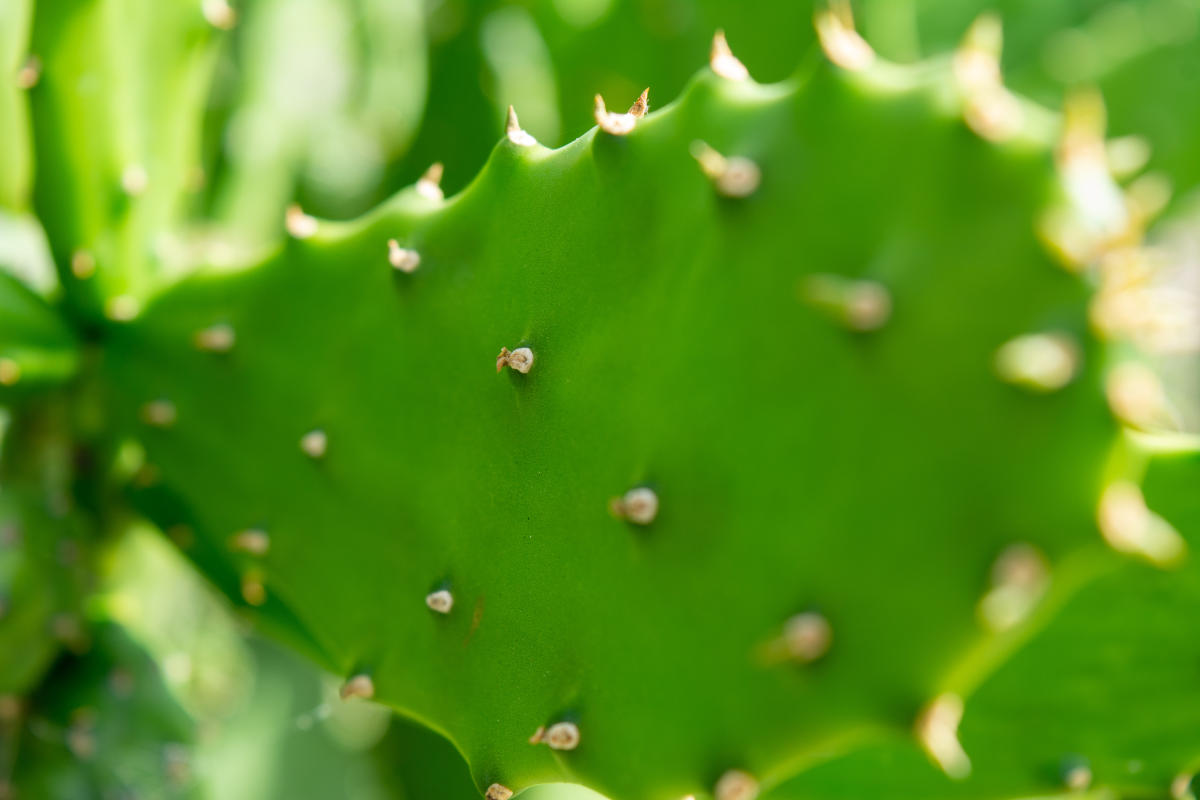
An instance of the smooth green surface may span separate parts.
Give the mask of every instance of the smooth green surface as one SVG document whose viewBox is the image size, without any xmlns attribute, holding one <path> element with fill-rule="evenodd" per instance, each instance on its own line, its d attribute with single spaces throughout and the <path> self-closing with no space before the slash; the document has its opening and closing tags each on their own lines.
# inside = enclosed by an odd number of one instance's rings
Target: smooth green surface
<svg viewBox="0 0 1200 800">
<path fill-rule="evenodd" d="M 444 207 L 406 192 L 368 219 L 291 243 L 265 263 L 241 273 L 201 273 L 158 297 L 136 323 L 109 329 L 107 366 L 119 403 L 163 479 L 150 510 L 193 525 L 204 545 L 197 561 L 230 591 L 239 571 L 262 569 L 270 599 L 343 674 L 371 673 L 379 699 L 444 731 L 468 757 L 477 787 L 574 780 L 616 798 L 671 798 L 708 791 L 725 768 L 742 767 L 772 785 L 836 744 L 875 730 L 908 731 L 917 713 L 986 641 L 974 615 L 994 557 L 1012 541 L 1034 542 L 1056 563 L 1098 546 L 1093 513 L 1114 428 L 1101 395 L 1094 347 L 1086 344 L 1086 286 L 1054 264 L 1034 236 L 1034 222 L 1054 192 L 1050 146 L 1027 138 L 1003 148 L 979 140 L 945 107 L 947 73 L 932 67 L 853 78 L 821 65 L 800 85 L 729 84 L 704 72 L 676 107 L 646 118 L 627 139 L 592 133 L 556 152 L 501 143 L 474 186 Z M 1059 393 L 1038 397 L 999 382 L 990 369 L 994 350 L 1017 334 L 1064 329 L 1085 343 L 1083 376 Z M 878 280 L 891 291 L 896 313 L 881 332 L 855 335 L 797 299 L 802 276 L 828 272 Z M 834 649 L 811 667 L 764 663 L 760 655 L 791 613 L 817 606 L 833 624 Z M 762 165 L 763 187 L 747 201 L 718 199 L 687 150 L 696 137 Z M 607 499 L 643 482 L 655 487 L 663 506 L 654 524 L 638 529 L 608 517 Z M 561 754 L 526 743 L 536 726 L 576 719 L 583 743 Z M 234 326 L 238 343 L 227 355 L 195 351 L 192 333 L 219 321 Z M 227 552 L 227 537 L 250 526 L 268 531 L 272 549 L 262 559 Z M 154 398 L 174 402 L 179 421 L 163 431 L 139 425 L 135 409 Z M 421 268 L 409 277 L 388 267 L 386 241 L 393 237 L 422 252 Z M 493 371 L 496 351 L 526 345 L 538 359 L 529 375 Z M 457 604 L 444 619 L 424 607 L 425 593 L 448 584 Z M 304 456 L 298 440 L 318 426 L 330 437 L 324 460 Z"/>
<path fill-rule="evenodd" d="M 24 89 L 17 84 L 17 74 L 28 58 L 27 48 L 33 4 L 32 0 L 6 0 L 0 7 L 0 125 L 0 208 L 12 211 L 23 211 L 27 205 L 32 168 L 28 110 Z"/>
</svg>

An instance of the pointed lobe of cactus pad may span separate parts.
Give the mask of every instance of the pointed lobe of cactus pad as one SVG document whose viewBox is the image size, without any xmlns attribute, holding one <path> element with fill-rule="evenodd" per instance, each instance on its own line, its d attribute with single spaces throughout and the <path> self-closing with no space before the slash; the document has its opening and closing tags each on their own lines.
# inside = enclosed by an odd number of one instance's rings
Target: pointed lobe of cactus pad
<svg viewBox="0 0 1200 800">
<path fill-rule="evenodd" d="M 594 118 L 598 126 L 607 133 L 620 136 L 631 132 L 639 119 L 643 117 L 648 109 L 648 87 L 638 98 L 626 114 L 618 114 L 607 111 L 603 98 L 598 93 L 595 97 Z"/>
<path fill-rule="evenodd" d="M 960 779 L 967 777 L 971 771 L 971 762 L 958 740 L 958 729 L 964 710 L 962 698 L 952 692 L 937 697 L 919 717 L 916 727 L 918 738 L 930 755 L 951 778 Z"/>
<path fill-rule="evenodd" d="M 834 64 L 853 72 L 863 71 L 870 68 L 875 62 L 876 58 L 874 51 L 855 29 L 851 13 L 849 0 L 831 0 L 829 9 L 816 12 L 815 25 L 820 43 L 827 56 Z"/>
<path fill-rule="evenodd" d="M 436 162 L 431 165 L 417 182 L 415 186 L 416 192 L 423 197 L 432 200 L 439 201 L 444 199 L 444 193 L 440 185 L 444 170 L 443 163 Z"/>
<path fill-rule="evenodd" d="M 731 80 L 744 80 L 749 77 L 748 70 L 733 54 L 726 40 L 723 30 L 718 29 L 714 35 L 710 56 L 710 68 L 719 76 Z"/>
<path fill-rule="evenodd" d="M 517 115 L 513 106 L 509 105 L 506 126 L 506 137 L 513 143 L 522 146 L 532 146 L 537 144 L 537 140 L 521 128 Z"/>
<path fill-rule="evenodd" d="M 295 238 L 300 239 L 308 238 L 317 232 L 319 225 L 318 221 L 313 217 L 304 213 L 299 204 L 292 204 L 287 207 L 285 218 L 285 226 L 288 233 Z"/>
</svg>

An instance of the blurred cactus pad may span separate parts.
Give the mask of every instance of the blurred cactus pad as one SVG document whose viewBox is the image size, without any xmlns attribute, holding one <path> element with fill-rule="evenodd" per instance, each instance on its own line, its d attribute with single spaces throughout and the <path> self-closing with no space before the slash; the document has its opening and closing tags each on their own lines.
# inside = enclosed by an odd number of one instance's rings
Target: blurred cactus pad
<svg viewBox="0 0 1200 800">
<path fill-rule="evenodd" d="M 1198 7 L 1185 0 L 1104 5 L 1064 0 L 991 9 L 964 0 L 807 4 L 553 0 L 522 5 L 318 0 L 0 0 L 0 57 L 7 69 L 0 124 L 0 798 L 103 797 L 466 799 L 757 800 L 1015 800 L 1063 795 L 1094 800 L 1191 800 L 1200 765 L 1200 270 L 1200 214 L 1186 190 L 1200 180 Z M 692 76 L 671 86 L 684 53 Z"/>
</svg>

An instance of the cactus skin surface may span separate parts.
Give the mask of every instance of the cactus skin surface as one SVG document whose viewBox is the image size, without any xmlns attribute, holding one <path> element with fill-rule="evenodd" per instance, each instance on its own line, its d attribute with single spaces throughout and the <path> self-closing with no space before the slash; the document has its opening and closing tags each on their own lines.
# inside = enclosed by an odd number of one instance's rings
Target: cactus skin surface
<svg viewBox="0 0 1200 800">
<path fill-rule="evenodd" d="M 134 497 L 160 525 L 190 524 L 198 535 L 191 557 L 234 598 L 251 575 L 262 620 L 345 676 L 368 675 L 376 699 L 447 734 L 468 760 L 478 790 L 571 780 L 621 800 L 707 794 L 729 768 L 749 772 L 768 791 L 822 758 L 860 743 L 909 735 L 922 708 L 946 690 L 968 698 L 961 739 L 982 773 L 962 783 L 980 797 L 1033 792 L 1062 783 L 1001 720 L 976 738 L 1023 765 L 998 777 L 970 738 L 975 696 L 1002 715 L 1013 690 L 1036 700 L 1058 684 L 1036 676 L 1056 624 L 1092 648 L 1088 625 L 1113 613 L 1115 595 L 1142 602 L 1143 584 L 1182 576 L 1110 554 L 1096 530 L 1095 509 L 1118 430 L 1102 398 L 1102 348 L 1087 334 L 1087 284 L 1056 265 L 1035 234 L 1035 220 L 1058 193 L 1052 155 L 1054 121 L 1031 110 L 1017 139 L 1001 146 L 977 138 L 958 117 L 948 68 L 931 63 L 905 70 L 881 62 L 857 75 L 812 62 L 790 83 L 727 82 L 704 70 L 678 101 L 619 137 L 593 131 L 556 152 L 502 141 L 473 185 L 443 203 L 406 191 L 359 222 L 327 223 L 248 270 L 203 270 L 156 296 L 134 322 L 109 328 L 105 368 L 127 431 L 141 440 L 162 481 Z M 1046 555 L 1055 582 L 1045 606 L 1007 636 L 987 634 L 975 617 L 994 560 L 1010 544 L 1028 541 Z M 1058 392 L 1031 393 L 998 380 L 991 365 L 997 349 L 1017 336 L 1053 330 L 1073 336 L 1083 353 L 1080 374 Z M 889 292 L 893 314 L 877 331 L 861 332 L 801 299 L 805 277 L 827 274 L 875 281 Z M 719 197 L 688 151 L 695 139 L 761 166 L 762 186 L 745 200 Z M 786 619 L 817 610 L 832 626 L 830 650 L 807 665 L 775 656 Z M 645 527 L 610 517 L 607 500 L 640 485 L 655 490 L 660 510 Z M 568 752 L 528 743 L 536 728 L 574 721 L 582 741 Z M 193 333 L 220 322 L 238 332 L 228 353 L 197 351 Z M 499 348 L 530 347 L 536 359 L 528 374 L 491 369 Z M 171 427 L 144 426 L 135 410 L 160 397 L 179 410 Z M 389 238 L 420 252 L 420 268 L 402 275 L 387 264 Z M 229 537 L 251 528 L 270 535 L 267 553 L 230 552 Z M 1197 737 L 1182 736 L 1144 778 L 1162 789 L 1161 774 Z M 318 427 L 328 438 L 321 459 L 301 451 L 301 438 Z M 455 596 L 450 614 L 432 613 L 424 598 L 443 588 Z"/>
</svg>

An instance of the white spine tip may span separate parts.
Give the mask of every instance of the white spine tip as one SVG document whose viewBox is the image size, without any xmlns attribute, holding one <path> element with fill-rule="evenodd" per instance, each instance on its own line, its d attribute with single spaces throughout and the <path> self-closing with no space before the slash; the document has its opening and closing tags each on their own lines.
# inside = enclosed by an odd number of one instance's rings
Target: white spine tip
<svg viewBox="0 0 1200 800">
<path fill-rule="evenodd" d="M 317 232 L 319 224 L 317 219 L 305 213 L 298 204 L 293 203 L 287 207 L 285 215 L 285 226 L 287 231 L 294 239 L 305 239 L 311 237 Z"/>
<path fill-rule="evenodd" d="M 39 82 L 42 70 L 42 62 L 38 56 L 31 54 L 17 72 L 15 78 L 15 83 L 18 88 L 24 90 L 32 89 Z"/>
<path fill-rule="evenodd" d="M 203 0 L 201 6 L 203 15 L 208 23 L 219 30 L 230 30 L 237 24 L 237 12 L 228 4 L 227 0 Z"/>
<path fill-rule="evenodd" d="M 454 600 L 450 591 L 446 590 L 438 590 L 426 596 L 425 601 L 426 605 L 433 611 L 443 614 L 449 614 L 452 609 Z"/>
<path fill-rule="evenodd" d="M 637 117 L 631 113 L 619 114 L 607 111 L 602 95 L 597 94 L 595 98 L 594 119 L 600 129 L 612 135 L 621 136 L 629 134 L 636 127 Z"/>
<path fill-rule="evenodd" d="M 1051 392 L 1063 388 L 1075 377 L 1079 369 L 1080 351 L 1073 338 L 1062 333 L 1024 335 L 1009 341 L 997 351 L 994 361 L 994 365 L 997 375 L 1004 381 L 1035 392 Z"/>
<path fill-rule="evenodd" d="M 747 68 L 734 56 L 726 40 L 723 30 L 719 29 L 715 32 L 710 55 L 710 66 L 713 72 L 720 77 L 730 80 L 739 81 L 747 79 L 749 75 Z"/>
<path fill-rule="evenodd" d="M 1150 160 L 1152 153 L 1152 146 L 1148 140 L 1135 134 L 1108 140 L 1105 145 L 1105 155 L 1109 170 L 1115 178 L 1122 179 L 1129 178 L 1143 169 Z"/>
<path fill-rule="evenodd" d="M 690 147 L 690 151 L 699 164 L 703 172 L 714 184 L 719 193 L 729 198 L 744 198 L 754 193 L 758 188 L 761 181 L 761 172 L 757 164 L 750 159 L 739 156 L 727 158 L 701 140 L 695 140 Z"/>
<path fill-rule="evenodd" d="M 435 161 L 427 170 L 417 182 L 415 188 L 416 192 L 421 196 L 434 201 L 444 200 L 444 193 L 440 186 L 444 170 L 443 164 Z"/>
<path fill-rule="evenodd" d="M 1162 426 L 1169 421 L 1165 393 L 1160 379 L 1153 369 L 1142 363 L 1131 361 L 1118 364 L 1106 377 L 1105 387 L 1107 400 L 1114 415 L 1122 422 L 1133 427 L 1145 429 Z"/>
<path fill-rule="evenodd" d="M 1140 176 L 1130 184 L 1126 192 L 1126 203 L 1140 220 L 1151 220 L 1160 214 L 1170 202 L 1174 188 L 1170 177 L 1164 173 L 1156 171 Z"/>
<path fill-rule="evenodd" d="M 241 592 L 244 600 L 249 604 L 253 606 L 262 606 L 266 601 L 266 591 L 259 572 L 253 571 L 243 575 L 241 582 Z"/>
<path fill-rule="evenodd" d="M 320 459 L 325 455 L 327 447 L 327 435 L 322 429 L 316 429 L 306 434 L 301 438 L 300 445 L 301 449 L 305 454 L 314 459 Z"/>
<path fill-rule="evenodd" d="M 537 144 L 537 140 L 532 135 L 521 129 L 519 121 L 516 113 L 514 107 L 510 105 L 508 111 L 506 126 L 506 136 L 511 143 L 521 146 L 532 146 Z"/>
<path fill-rule="evenodd" d="M 971 773 L 971 762 L 958 740 L 958 728 L 964 712 L 963 700 L 957 694 L 945 693 L 936 698 L 918 718 L 916 726 L 917 736 L 922 746 L 947 775 L 956 780 L 965 778 Z"/>
<path fill-rule="evenodd" d="M 1093 773 L 1089 766 L 1085 764 L 1078 764 L 1066 769 L 1063 773 L 1063 784 L 1070 790 L 1076 792 L 1083 792 L 1091 785 L 1093 778 Z"/>
<path fill-rule="evenodd" d="M 1141 556 L 1160 566 L 1175 564 L 1186 552 L 1186 543 L 1180 535 L 1170 524 L 1147 508 L 1141 489 L 1134 483 L 1122 480 L 1109 484 L 1101 496 L 1098 509 L 1098 524 L 1102 534 L 1108 544 L 1117 551 Z"/>
<path fill-rule="evenodd" d="M 132 197 L 137 197 L 144 193 L 148 187 L 149 179 L 145 168 L 139 164 L 129 164 L 122 172 L 120 181 L 123 192 Z"/>
<path fill-rule="evenodd" d="M 734 768 L 725 772 L 716 783 L 713 793 L 715 800 L 756 800 L 759 793 L 759 786 L 758 781 L 746 772 Z"/>
<path fill-rule="evenodd" d="M 697 139 L 693 141 L 689 148 L 690 153 L 697 161 L 706 177 L 714 181 L 727 171 L 728 164 L 727 159 L 717 151 L 702 140 Z"/>
<path fill-rule="evenodd" d="M 177 419 L 177 412 L 175 406 L 169 400 L 155 400 L 142 405 L 141 416 L 144 423 L 153 427 L 166 428 L 171 427 Z"/>
<path fill-rule="evenodd" d="M 832 628 L 824 616 L 815 612 L 805 612 L 789 618 L 784 626 L 784 641 L 790 655 L 802 663 L 810 663 L 818 659 L 828 651 L 832 641 Z"/>
<path fill-rule="evenodd" d="M 1174 778 L 1170 787 L 1170 795 L 1173 800 L 1196 800 L 1192 789 L 1192 784 L 1194 776 L 1192 773 L 1181 773 Z"/>
<path fill-rule="evenodd" d="M 853 280 L 838 275 L 814 274 L 806 277 L 802 284 L 802 298 L 808 303 L 829 313 L 850 330 L 864 333 L 880 329 L 889 321 L 892 310 L 891 294 L 881 283 L 868 280 Z"/>
<path fill-rule="evenodd" d="M 1018 98 L 1003 86 L 996 86 L 989 89 L 983 89 L 973 92 L 967 101 L 964 117 L 969 127 L 982 138 L 995 142 L 1004 142 L 1013 139 L 1020 131 L 1024 123 L 1024 111 Z"/>
<path fill-rule="evenodd" d="M 230 537 L 228 544 L 230 550 L 236 552 L 243 552 L 256 557 L 264 556 L 269 552 L 270 540 L 268 533 L 259 529 L 248 529 L 237 533 Z"/>
<path fill-rule="evenodd" d="M 761 180 L 761 171 L 757 164 L 751 159 L 739 156 L 733 156 L 727 160 L 727 167 L 723 174 L 715 180 L 717 191 L 728 198 L 743 198 L 752 195 L 759 187 Z"/>
<path fill-rule="evenodd" d="M 18 362 L 10 358 L 0 358 L 0 385 L 8 386 L 12 386 L 19 382 L 22 372 L 20 365 Z"/>
<path fill-rule="evenodd" d="M 858 281 L 850 288 L 846 297 L 845 310 L 845 321 L 850 328 L 857 331 L 870 331 L 879 329 L 889 320 L 892 308 L 890 295 L 885 287 L 878 283 L 870 281 Z"/>
<path fill-rule="evenodd" d="M 849 2 L 831 3 L 831 10 L 818 12 L 815 18 L 815 27 L 823 50 L 831 62 L 844 69 L 855 72 L 867 70 L 874 64 L 876 56 L 872 48 L 855 30 L 849 8 Z"/>
<path fill-rule="evenodd" d="M 344 700 L 355 697 L 365 699 L 372 699 L 375 693 L 375 689 L 372 678 L 365 674 L 360 674 L 352 677 L 345 682 L 340 691 L 340 697 Z"/>
<path fill-rule="evenodd" d="M 964 116 L 969 127 L 980 136 L 991 141 L 1002 142 L 1011 139 L 1019 133 L 1024 123 L 1024 112 L 1019 100 L 1003 86 L 1000 65 L 1003 34 L 1000 18 L 993 12 L 985 12 L 975 20 L 953 58 L 953 72 L 965 101 Z"/>
<path fill-rule="evenodd" d="M 120 295 L 111 298 L 106 302 L 105 309 L 106 317 L 112 321 L 127 322 L 136 318 L 140 312 L 141 308 L 139 301 L 130 295 Z"/>
<path fill-rule="evenodd" d="M 420 264 L 420 254 L 415 250 L 402 248 L 396 239 L 389 239 L 388 244 L 388 262 L 396 269 L 405 273 L 413 273 Z"/>
<path fill-rule="evenodd" d="M 963 91 L 968 94 L 978 90 L 989 90 L 1001 84 L 1000 57 L 1003 40 L 1003 31 L 999 16 L 992 12 L 985 12 L 976 19 L 968 30 L 954 56 L 952 67 L 956 80 Z"/>
<path fill-rule="evenodd" d="M 539 744 L 544 742 L 546 731 L 545 726 L 539 726 L 532 736 L 528 740 L 530 744 Z"/>
<path fill-rule="evenodd" d="M 628 491 L 624 496 L 612 498 L 609 503 L 610 511 L 615 517 L 640 525 L 647 525 L 654 521 L 658 513 L 659 501 L 655 492 L 647 487 L 638 487 Z"/>
<path fill-rule="evenodd" d="M 534 362 L 534 353 L 530 348 L 524 347 L 511 351 L 504 347 L 497 357 L 496 368 L 499 373 L 505 365 L 523 374 L 530 372 Z"/>
<path fill-rule="evenodd" d="M 574 750 L 580 742 L 580 733 L 578 728 L 573 722 L 559 722 L 554 724 L 545 732 L 544 741 L 553 750 Z"/>
<path fill-rule="evenodd" d="M 992 569 L 992 587 L 980 603 L 980 613 L 988 627 L 997 632 L 1008 630 L 1026 619 L 1043 596 L 1050 583 L 1049 568 L 1045 558 L 1037 548 L 1025 543 L 1018 543 L 1009 546 L 999 555 Z"/>
<path fill-rule="evenodd" d="M 95 258 L 86 250 L 81 249 L 75 251 L 72 256 L 71 263 L 72 274 L 78 279 L 86 279 L 90 277 L 94 274 L 96 265 Z"/>
<path fill-rule="evenodd" d="M 232 349 L 236 341 L 236 335 L 234 330 L 229 324 L 219 323 L 195 332 L 193 339 L 195 346 L 200 350 L 219 353 L 227 352 Z"/>
<path fill-rule="evenodd" d="M 497 783 L 493 783 L 487 789 L 485 795 L 486 800 L 509 800 L 513 795 L 513 791 L 501 784 Z"/>
</svg>

